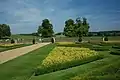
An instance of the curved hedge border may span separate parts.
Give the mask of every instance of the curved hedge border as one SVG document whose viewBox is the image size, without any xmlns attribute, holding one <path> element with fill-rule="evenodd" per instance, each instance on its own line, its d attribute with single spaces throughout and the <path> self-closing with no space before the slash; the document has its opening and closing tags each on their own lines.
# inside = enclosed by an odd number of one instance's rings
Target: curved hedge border
<svg viewBox="0 0 120 80">
<path fill-rule="evenodd" d="M 114 50 L 109 52 L 111 53 L 109 54 L 120 55 L 120 50 Z"/>
</svg>

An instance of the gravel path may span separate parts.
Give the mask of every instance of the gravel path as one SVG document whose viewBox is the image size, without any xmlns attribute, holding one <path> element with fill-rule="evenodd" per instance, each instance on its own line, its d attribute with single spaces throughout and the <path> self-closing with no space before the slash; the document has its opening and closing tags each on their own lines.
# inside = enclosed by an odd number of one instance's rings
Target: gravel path
<svg viewBox="0 0 120 80">
<path fill-rule="evenodd" d="M 48 44 L 50 43 L 40 43 L 38 44 L 37 44 L 25 47 L 14 49 L 2 52 L 0 52 L 0 64 L 4 63 L 17 57 L 22 55 L 27 54 L 27 53 L 39 48 Z"/>
</svg>

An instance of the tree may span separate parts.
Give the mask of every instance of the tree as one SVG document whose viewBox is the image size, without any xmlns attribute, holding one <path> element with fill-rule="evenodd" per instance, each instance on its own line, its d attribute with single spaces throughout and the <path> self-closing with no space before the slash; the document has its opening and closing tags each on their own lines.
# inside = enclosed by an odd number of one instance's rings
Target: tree
<svg viewBox="0 0 120 80">
<path fill-rule="evenodd" d="M 5 24 L 0 24 L 0 38 L 8 36 L 8 37 L 11 36 L 11 31 L 9 25 Z"/>
<path fill-rule="evenodd" d="M 70 37 L 74 37 L 75 36 L 75 32 L 74 27 L 75 29 L 74 20 L 70 19 L 66 21 L 65 22 L 64 35 Z"/>
<path fill-rule="evenodd" d="M 75 36 L 79 37 L 79 41 L 82 41 L 82 36 L 84 36 L 88 35 L 88 32 L 90 27 L 88 23 L 86 18 L 82 18 L 82 21 L 80 17 L 79 16 L 76 20 L 76 22 L 73 21 L 75 20 L 70 19 L 66 21 L 65 20 L 64 34 L 65 36 L 72 37 L 77 37 Z"/>
<path fill-rule="evenodd" d="M 90 27 L 88 23 L 87 24 L 87 19 L 86 18 L 82 18 L 82 20 L 81 22 L 81 18 L 78 17 L 76 20 L 75 28 L 77 36 L 79 37 L 79 41 L 82 41 L 81 38 L 82 40 L 82 37 L 87 35 Z"/>
<path fill-rule="evenodd" d="M 52 37 L 54 32 L 53 30 L 53 26 L 48 19 L 45 19 L 41 22 L 43 23 L 39 26 L 38 30 L 38 34 L 41 34 L 42 37 Z"/>
</svg>

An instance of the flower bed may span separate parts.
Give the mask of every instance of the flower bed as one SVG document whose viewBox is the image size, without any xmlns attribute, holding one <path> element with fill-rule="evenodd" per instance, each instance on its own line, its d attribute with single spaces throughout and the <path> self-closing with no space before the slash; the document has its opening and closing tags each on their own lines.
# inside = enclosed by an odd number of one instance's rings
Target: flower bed
<svg viewBox="0 0 120 80">
<path fill-rule="evenodd" d="M 88 49 L 90 48 L 86 48 L 70 47 L 56 47 L 56 49 L 55 47 L 46 58 L 47 59 L 44 59 L 41 65 L 36 69 L 35 73 L 36 77 L 38 75 L 47 73 L 56 71 L 69 68 L 72 67 L 82 64 L 96 60 L 101 58 L 101 57 L 96 51 L 92 50 Z"/>
</svg>

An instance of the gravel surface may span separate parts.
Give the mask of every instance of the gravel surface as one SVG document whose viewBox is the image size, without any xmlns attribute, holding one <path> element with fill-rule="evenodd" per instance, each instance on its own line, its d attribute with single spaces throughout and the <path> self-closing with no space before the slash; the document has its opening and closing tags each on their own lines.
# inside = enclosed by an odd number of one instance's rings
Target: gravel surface
<svg viewBox="0 0 120 80">
<path fill-rule="evenodd" d="M 4 63 L 15 58 L 19 56 L 21 56 L 30 52 L 41 47 L 46 45 L 50 43 L 37 43 L 39 44 L 35 44 L 30 46 L 19 48 L 6 51 L 2 52 L 0 52 L 0 64 Z"/>
</svg>

